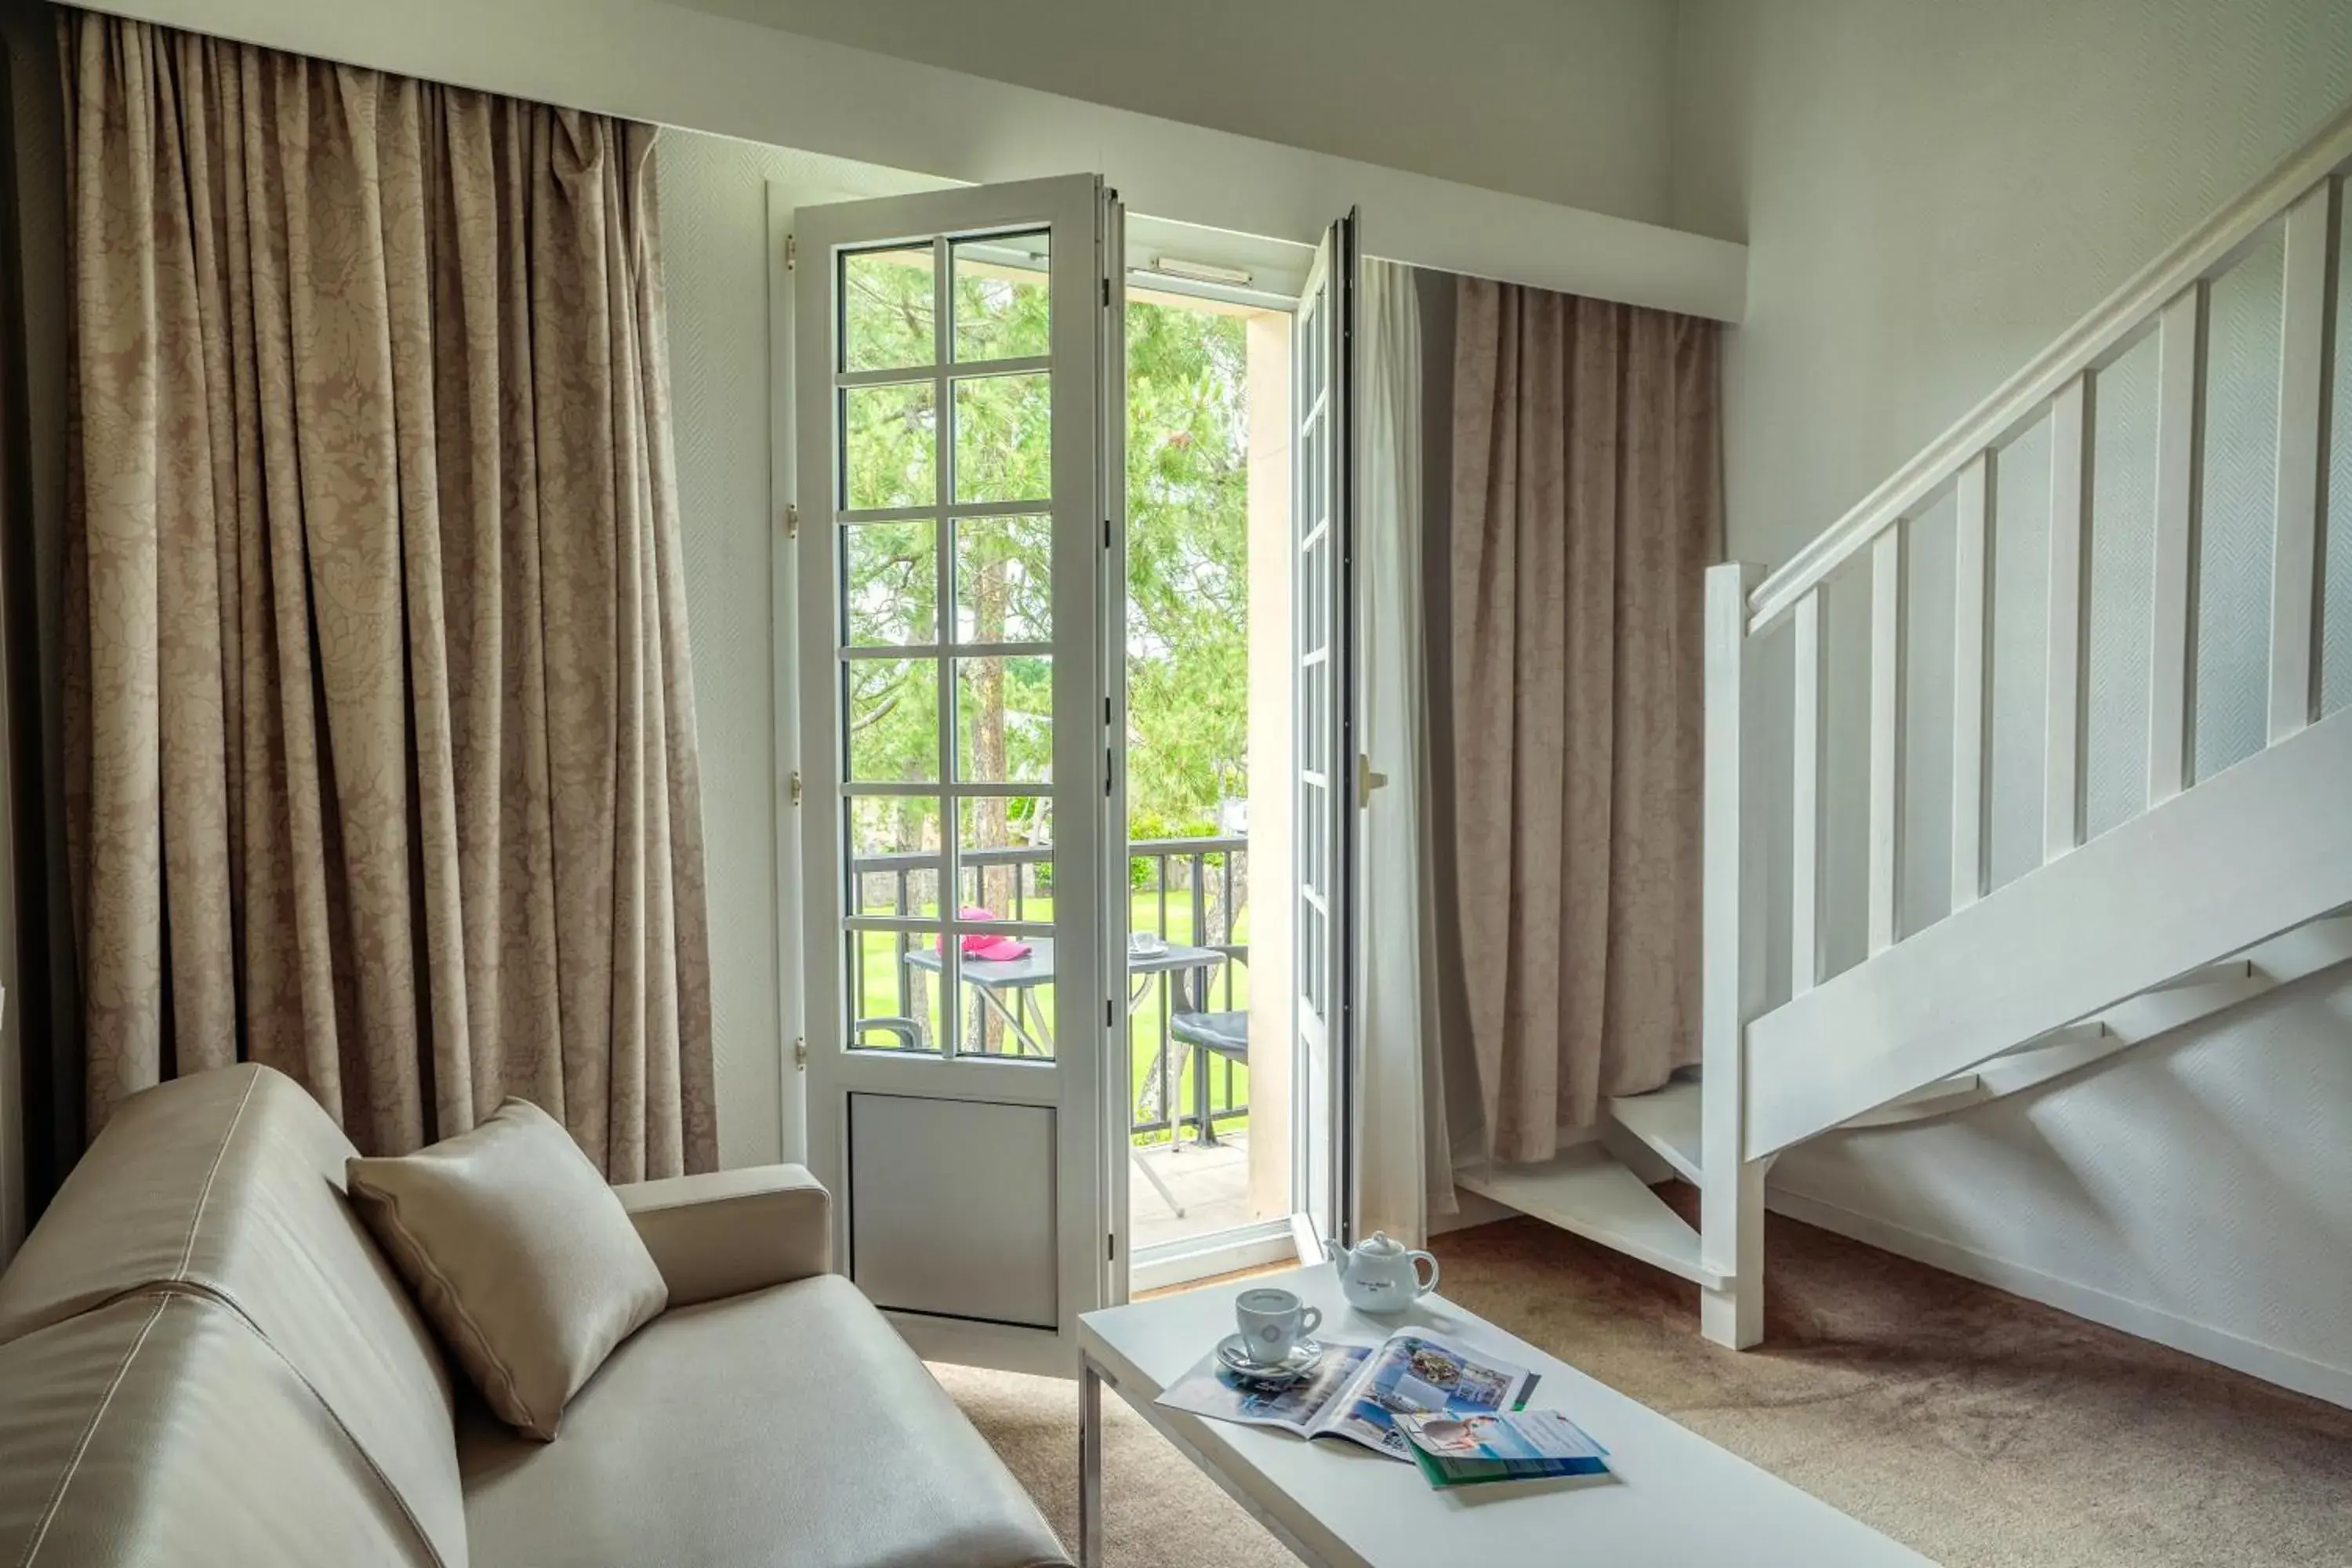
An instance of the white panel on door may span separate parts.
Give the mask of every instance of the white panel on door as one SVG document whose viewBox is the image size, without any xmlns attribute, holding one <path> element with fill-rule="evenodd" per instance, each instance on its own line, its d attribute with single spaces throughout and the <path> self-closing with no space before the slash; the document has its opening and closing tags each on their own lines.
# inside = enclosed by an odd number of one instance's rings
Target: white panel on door
<svg viewBox="0 0 2352 1568">
<path fill-rule="evenodd" d="M 1050 1107 L 853 1092 L 849 1099 L 849 1173 L 856 1199 L 850 1216 L 850 1278 L 880 1308 L 1048 1329 L 1057 1322 L 1056 1112 Z"/>
</svg>

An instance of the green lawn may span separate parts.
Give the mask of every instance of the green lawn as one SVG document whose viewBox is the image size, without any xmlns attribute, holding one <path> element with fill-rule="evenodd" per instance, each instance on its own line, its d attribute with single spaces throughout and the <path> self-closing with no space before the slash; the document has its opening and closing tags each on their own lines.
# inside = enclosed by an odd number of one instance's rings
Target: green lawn
<svg viewBox="0 0 2352 1568">
<path fill-rule="evenodd" d="M 902 1015 L 896 935 L 866 931 L 858 937 L 865 949 L 864 983 L 860 1017 L 889 1017 Z M 1161 1044 L 1162 997 L 1171 976 L 1153 976 L 1130 1016 L 1130 1106 L 1139 1106 Z M 1137 891 L 1130 898 L 1129 931 L 1158 931 L 1174 943 L 1192 941 L 1190 890 L 1171 887 L 1163 921 L 1158 890 Z M 1248 1071 L 1212 1058 L 1209 1070 L 1213 1115 L 1247 1101 Z M 937 975 L 920 971 L 910 972 L 921 993 L 913 1009 L 929 1040 L 940 1038 Z M 1180 1043 L 1173 1068 L 1177 1108 L 1188 1112 L 1192 1105 L 1192 1051 Z M 1033 1018 L 1042 1008 L 1051 1033 L 1055 986 L 1030 989 L 1026 998 Z M 1024 919 L 1042 922 L 1053 919 L 1051 897 L 1032 896 L 1024 903 Z M 1248 970 L 1245 963 L 1234 965 L 1232 1008 L 1248 1007 Z M 1221 972 L 1211 975 L 1209 1004 L 1212 1011 L 1226 1008 L 1224 979 Z M 1245 904 L 1234 921 L 1234 942 L 1249 941 L 1250 911 Z M 1230 1120 L 1217 1115 L 1220 1132 L 1246 1129 L 1246 1115 Z M 888 1035 L 867 1030 L 864 1043 L 879 1047 L 892 1041 Z M 1167 1132 L 1138 1134 L 1139 1144 L 1166 1141 Z M 919 916 L 936 915 L 935 905 L 912 911 Z M 888 913 L 878 906 L 868 912 Z"/>
</svg>

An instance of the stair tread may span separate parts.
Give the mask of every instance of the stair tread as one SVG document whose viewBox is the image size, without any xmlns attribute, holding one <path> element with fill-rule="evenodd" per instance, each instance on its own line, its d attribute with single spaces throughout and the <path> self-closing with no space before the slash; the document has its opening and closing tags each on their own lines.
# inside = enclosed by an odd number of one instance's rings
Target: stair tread
<svg viewBox="0 0 2352 1568">
<path fill-rule="evenodd" d="M 1673 1166 L 1685 1179 L 1696 1183 L 1700 1179 L 1702 1110 L 1701 1083 L 1689 1079 L 1675 1079 L 1654 1091 L 1643 1095 L 1613 1097 L 1606 1104 L 1612 1119 Z"/>
<path fill-rule="evenodd" d="M 1634 1173 L 1597 1143 L 1586 1143 L 1565 1150 L 1550 1162 L 1520 1165 L 1498 1164 L 1457 1172 L 1457 1184 L 1537 1218 L 1710 1288 L 1721 1288 L 1724 1277 L 1702 1265 L 1699 1235 Z"/>
</svg>

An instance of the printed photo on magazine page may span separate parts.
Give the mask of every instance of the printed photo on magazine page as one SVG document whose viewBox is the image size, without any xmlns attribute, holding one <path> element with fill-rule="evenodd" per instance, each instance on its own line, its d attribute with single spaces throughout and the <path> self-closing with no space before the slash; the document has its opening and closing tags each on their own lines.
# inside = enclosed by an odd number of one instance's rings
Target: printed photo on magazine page
<svg viewBox="0 0 2352 1568">
<path fill-rule="evenodd" d="M 1433 1334 L 1402 1333 L 1393 1336 L 1381 1347 L 1330 1426 L 1330 1431 L 1410 1463 L 1412 1447 L 1392 1418 L 1397 1414 L 1465 1416 L 1517 1408 L 1533 1384 L 1533 1376 L 1523 1370 Z"/>
</svg>

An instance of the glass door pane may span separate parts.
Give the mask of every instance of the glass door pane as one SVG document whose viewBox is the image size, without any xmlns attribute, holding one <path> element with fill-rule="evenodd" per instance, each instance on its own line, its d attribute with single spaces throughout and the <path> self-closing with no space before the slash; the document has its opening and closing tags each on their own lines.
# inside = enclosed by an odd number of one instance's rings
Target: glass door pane
<svg viewBox="0 0 2352 1568">
<path fill-rule="evenodd" d="M 1051 820 L 1055 682 L 1052 638 L 1055 390 L 1049 231 L 844 248 L 836 254 L 838 416 L 833 429 L 845 732 L 843 809 L 857 844 L 845 868 L 856 939 L 850 943 L 852 1016 L 845 1049 L 1052 1058 L 1055 980 L 1014 976 L 1005 965 L 1051 942 L 1052 900 L 1034 892 L 1034 846 L 1011 840 L 1013 826 Z M 866 784 L 939 784 L 933 796 L 866 795 Z M 963 932 L 963 923 L 1032 926 L 1031 931 Z"/>
</svg>

